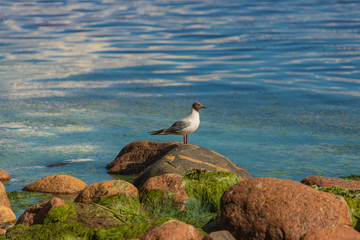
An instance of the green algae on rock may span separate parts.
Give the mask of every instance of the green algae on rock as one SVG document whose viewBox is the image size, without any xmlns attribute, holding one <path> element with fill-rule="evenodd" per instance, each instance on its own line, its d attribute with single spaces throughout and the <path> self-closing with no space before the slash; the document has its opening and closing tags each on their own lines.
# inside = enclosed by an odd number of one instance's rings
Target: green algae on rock
<svg viewBox="0 0 360 240">
<path fill-rule="evenodd" d="M 343 179 L 347 181 L 351 180 L 360 181 L 360 175 L 350 175 L 345 177 L 340 177 L 338 178 Z"/>
<path fill-rule="evenodd" d="M 244 169 L 238 166 L 227 158 L 207 148 L 191 144 L 187 144 L 185 145 L 181 145 L 174 148 L 168 152 L 145 170 L 134 180 L 133 184 L 140 189 L 143 184 L 151 177 L 172 173 L 182 175 L 192 169 L 205 169 L 214 172 L 231 172 L 237 175 L 241 180 L 250 179 L 251 175 Z"/>
<path fill-rule="evenodd" d="M 41 200 L 44 199 L 50 199 L 52 195 L 53 194 L 45 193 L 31 192 L 21 191 L 23 192 L 18 191 L 14 191 L 12 192 L 8 192 L 7 195 L 13 210 L 16 214 L 20 214 L 21 213 L 27 208 L 33 205 L 38 204 L 42 202 Z"/>
<path fill-rule="evenodd" d="M 44 224 L 37 224 L 29 227 L 19 224 L 9 230 L 3 239 L 92 239 L 123 239 L 140 237 L 144 235 L 149 228 L 155 225 L 160 225 L 169 220 L 169 218 L 155 219 L 150 219 L 146 217 L 134 217 L 134 211 L 130 215 L 127 210 L 122 212 L 129 215 L 127 219 L 129 223 L 125 223 L 117 218 L 113 212 L 94 204 L 87 204 L 66 202 L 66 206 L 58 207 L 50 210 L 44 221 Z M 128 210 L 137 205 L 140 210 L 140 204 L 138 198 L 129 198 L 130 200 L 124 203 L 125 196 L 121 196 L 114 195 L 105 199 L 101 199 L 100 203 L 119 211 L 120 214 L 122 209 Z M 117 207 L 115 202 L 118 203 Z"/>
<path fill-rule="evenodd" d="M 220 199 L 223 193 L 230 187 L 240 181 L 239 177 L 235 174 L 230 172 L 211 172 L 204 170 L 194 170 L 196 169 L 186 172 L 183 177 L 182 180 L 185 185 L 186 191 L 190 198 L 194 198 L 200 200 L 202 204 L 208 206 L 213 213 L 219 210 L 220 203 Z"/>
<path fill-rule="evenodd" d="M 360 189 L 356 190 L 351 190 L 341 187 L 337 186 L 329 187 L 319 187 L 315 185 L 311 187 L 313 188 L 322 191 L 332 193 L 336 195 L 340 196 L 344 198 L 348 206 L 351 217 L 352 224 L 353 226 L 356 230 L 360 231 Z"/>
</svg>

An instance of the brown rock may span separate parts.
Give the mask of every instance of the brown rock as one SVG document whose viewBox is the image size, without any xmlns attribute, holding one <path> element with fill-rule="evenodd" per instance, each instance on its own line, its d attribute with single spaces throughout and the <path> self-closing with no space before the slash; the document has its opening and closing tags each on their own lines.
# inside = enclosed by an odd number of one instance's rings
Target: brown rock
<svg viewBox="0 0 360 240">
<path fill-rule="evenodd" d="M 81 191 L 75 200 L 75 202 L 87 203 L 91 203 L 93 200 L 97 198 L 110 196 L 118 194 L 122 194 L 124 193 L 134 197 L 134 196 L 138 196 L 138 189 L 133 185 L 132 184 L 122 180 L 108 180 L 110 181 L 105 181 L 91 184 Z"/>
<path fill-rule="evenodd" d="M 0 226 L 6 225 L 7 224 L 12 223 L 16 221 L 16 217 L 13 211 L 9 208 L 5 206 L 0 206 Z"/>
<path fill-rule="evenodd" d="M 185 185 L 181 182 L 182 176 L 177 174 L 166 174 L 162 175 L 149 178 L 140 189 L 140 198 L 144 197 L 149 191 L 154 189 L 158 189 L 171 194 L 174 194 L 174 201 L 177 202 L 181 202 L 189 198 L 186 192 L 185 187 Z"/>
<path fill-rule="evenodd" d="M 334 228 L 324 228 L 318 229 L 308 232 L 303 236 L 299 239 L 302 240 L 353 240 L 360 240 L 360 233 L 353 228 L 351 227 L 338 227 Z"/>
<path fill-rule="evenodd" d="M 61 199 L 56 197 L 53 197 L 50 201 L 32 206 L 27 209 L 19 218 L 16 224 L 22 224 L 28 226 L 30 226 L 36 224 L 42 224 L 45 218 L 50 210 L 56 207 L 62 206 L 66 206 L 65 202 Z"/>
<path fill-rule="evenodd" d="M 6 234 L 6 230 L 2 228 L 0 228 L 0 235 L 5 235 Z"/>
<path fill-rule="evenodd" d="M 243 181 L 229 188 L 224 194 L 221 199 L 221 224 L 223 228 L 227 230 L 237 239 L 288 239 L 286 240 L 298 239 L 307 232 L 320 228 L 324 228 L 332 226 L 351 226 L 350 216 L 345 201 L 332 194 L 315 190 L 308 186 L 294 181 L 282 179 L 270 178 L 255 178 L 249 180 Z"/>
<path fill-rule="evenodd" d="M 180 145 L 166 153 L 163 157 L 158 160 L 144 171 L 134 180 L 133 184 L 140 189 L 143 184 L 151 177 L 159 176 L 165 174 L 176 174 L 183 175 L 187 171 L 193 169 L 203 169 L 209 171 L 214 171 L 231 172 L 235 174 L 242 180 L 251 178 L 250 174 L 225 157 L 209 149 L 200 146 L 189 144 Z"/>
<path fill-rule="evenodd" d="M 7 181 L 11 179 L 10 175 L 5 171 L 1 169 L 0 170 L 0 181 Z"/>
<path fill-rule="evenodd" d="M 360 189 L 360 181 L 350 180 L 346 180 L 338 178 L 327 177 L 319 176 L 309 176 L 300 181 L 302 182 L 301 183 L 311 186 L 315 185 L 319 187 L 331 187 L 336 185 L 350 190 Z"/>
<path fill-rule="evenodd" d="M 203 240 L 235 240 L 235 239 L 230 233 L 230 232 L 223 230 L 221 231 L 219 231 L 213 232 L 207 235 Z"/>
<path fill-rule="evenodd" d="M 176 142 L 169 142 L 161 143 L 163 142 L 141 141 L 135 141 L 125 146 L 111 163 L 107 165 L 108 173 L 120 174 L 129 175 L 137 175 L 149 166 L 153 164 L 157 160 L 163 156 L 169 151 L 174 148 L 183 144 Z"/>
<path fill-rule="evenodd" d="M 142 237 L 139 239 L 144 240 L 201 240 L 203 237 L 198 230 L 194 227 L 185 223 L 179 221 L 171 220 L 158 227 L 156 227 L 149 229 L 147 233 Z"/>
<path fill-rule="evenodd" d="M 57 175 L 53 175 L 46 177 L 42 178 L 34 182 L 29 184 L 23 188 L 23 190 L 28 191 L 42 192 L 47 193 L 62 194 L 66 194 L 77 193 L 83 190 L 87 185 L 81 180 L 77 178 L 68 175 L 56 174 Z"/>
<path fill-rule="evenodd" d="M 7 196 L 6 190 L 2 182 L 0 182 L 0 206 L 4 206 L 11 209 L 11 206 Z"/>
</svg>

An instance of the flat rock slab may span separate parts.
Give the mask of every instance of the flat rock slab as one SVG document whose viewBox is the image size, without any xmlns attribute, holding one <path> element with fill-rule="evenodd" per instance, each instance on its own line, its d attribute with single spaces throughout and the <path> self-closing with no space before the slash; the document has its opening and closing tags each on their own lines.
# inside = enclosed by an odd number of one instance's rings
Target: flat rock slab
<svg viewBox="0 0 360 240">
<path fill-rule="evenodd" d="M 145 181 L 151 177 L 158 176 L 165 174 L 176 174 L 183 175 L 187 171 L 193 169 L 204 169 L 210 171 L 214 171 L 231 172 L 235 174 L 242 180 L 251 178 L 251 175 L 247 171 L 240 167 L 235 164 L 225 157 L 209 149 L 200 146 L 189 144 L 180 145 L 166 153 L 166 154 L 143 172 L 135 179 L 133 184 L 139 188 L 145 183 Z"/>
<path fill-rule="evenodd" d="M 228 230 L 236 239 L 254 239 L 276 239 L 297 240 L 308 232 L 322 228 L 342 226 L 352 227 L 347 205 L 345 201 L 332 194 L 315 190 L 308 186 L 291 180 L 271 178 L 254 178 L 249 180 L 243 181 L 230 187 L 223 195 L 221 199 L 221 224 L 224 229 Z"/>
<path fill-rule="evenodd" d="M 360 189 L 360 181 L 352 180 L 345 180 L 340 178 L 336 178 L 320 176 L 309 176 L 300 181 L 302 182 L 301 183 L 311 186 L 315 185 L 319 187 L 326 187 L 339 186 L 347 189 L 352 190 Z"/>
<path fill-rule="evenodd" d="M 75 177 L 67 175 L 59 174 L 55 174 L 57 175 L 53 175 L 42 178 L 34 182 L 29 184 L 22 189 L 25 191 L 31 191 L 47 193 L 62 194 L 68 194 L 77 193 L 83 190 L 87 185 L 81 180 Z"/>
</svg>

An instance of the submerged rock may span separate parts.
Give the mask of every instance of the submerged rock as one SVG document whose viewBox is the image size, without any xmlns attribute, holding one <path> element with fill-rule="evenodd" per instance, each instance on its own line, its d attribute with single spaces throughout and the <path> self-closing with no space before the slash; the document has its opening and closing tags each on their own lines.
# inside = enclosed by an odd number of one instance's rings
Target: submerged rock
<svg viewBox="0 0 360 240">
<path fill-rule="evenodd" d="M 10 175 L 4 170 L 0 169 L 0 181 L 7 181 L 11 179 Z"/>
<path fill-rule="evenodd" d="M 61 206 L 66 206 L 65 202 L 61 199 L 56 197 L 53 197 L 50 201 L 32 206 L 27 209 L 19 218 L 16 224 L 22 224 L 26 226 L 30 226 L 36 224 L 42 224 L 49 211 L 54 208 Z"/>
<path fill-rule="evenodd" d="M 210 171 L 231 172 L 235 174 L 242 180 L 251 178 L 251 175 L 246 171 L 235 164 L 225 157 L 213 151 L 203 147 L 195 145 L 189 144 L 184 145 L 180 145 L 168 152 L 143 172 L 135 179 L 133 184 L 139 188 L 145 183 L 145 181 L 151 177 L 158 176 L 165 174 L 177 174 L 182 175 L 186 172 L 192 169 L 204 169 Z"/>
<path fill-rule="evenodd" d="M 142 237 L 141 236 L 140 240 L 170 240 L 168 239 L 175 240 L 199 240 L 203 239 L 203 237 L 201 233 L 194 227 L 188 224 L 179 221 L 173 220 L 171 220 L 158 227 L 156 227 L 149 229 L 147 233 Z"/>
<path fill-rule="evenodd" d="M 56 163 L 47 165 L 44 167 L 50 168 L 54 167 L 63 166 L 70 164 L 71 163 L 63 162 L 59 162 L 61 163 Z"/>
<path fill-rule="evenodd" d="M 133 185 L 132 184 L 122 180 L 109 180 L 91 184 L 81 191 L 77 197 L 76 196 L 75 202 L 87 203 L 91 203 L 92 201 L 102 197 L 106 197 L 118 194 L 126 194 L 130 196 L 137 196 L 138 194 L 138 189 Z"/>
<path fill-rule="evenodd" d="M 29 184 L 22 189 L 25 191 L 31 191 L 47 193 L 62 194 L 68 194 L 77 193 L 83 190 L 87 185 L 81 180 L 77 178 L 67 175 L 60 174 L 57 174 L 49 176 L 40 179 L 34 182 Z"/>
<path fill-rule="evenodd" d="M 350 216 L 345 202 L 332 194 L 318 191 L 298 182 L 283 179 L 269 178 L 255 178 L 249 180 L 243 181 L 229 188 L 224 194 L 221 199 L 221 224 L 223 228 L 229 231 L 237 239 L 288 239 L 286 240 L 298 239 L 306 233 L 317 229 L 338 226 L 351 226 Z"/>
<path fill-rule="evenodd" d="M 183 144 L 176 142 L 169 142 L 161 143 L 163 142 L 141 141 L 136 141 L 129 144 L 124 147 L 113 161 L 107 165 L 108 173 L 130 175 L 137 175 L 149 166 L 155 162 L 169 151 L 174 148 Z"/>
<path fill-rule="evenodd" d="M 338 186 L 351 190 L 360 189 L 360 181 L 344 179 L 340 178 L 336 178 L 320 176 L 309 176 L 300 181 L 302 182 L 301 183 L 311 186 L 315 185 L 319 187 L 327 187 Z"/>
</svg>

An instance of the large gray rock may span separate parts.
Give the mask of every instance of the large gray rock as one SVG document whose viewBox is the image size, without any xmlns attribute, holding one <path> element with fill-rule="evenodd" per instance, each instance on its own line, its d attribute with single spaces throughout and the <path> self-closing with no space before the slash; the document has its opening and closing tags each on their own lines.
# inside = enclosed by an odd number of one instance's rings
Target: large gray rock
<svg viewBox="0 0 360 240">
<path fill-rule="evenodd" d="M 158 176 L 165 174 L 176 174 L 183 175 L 187 171 L 191 169 L 205 169 L 209 171 L 216 171 L 231 172 L 235 174 L 242 180 L 251 178 L 251 175 L 245 170 L 241 168 L 227 158 L 213 151 L 203 147 L 195 145 L 189 144 L 185 144 L 176 147 L 169 151 L 153 164 L 149 167 L 136 178 L 133 183 L 136 187 L 140 188 L 145 182 L 145 181 L 151 177 Z"/>
</svg>

